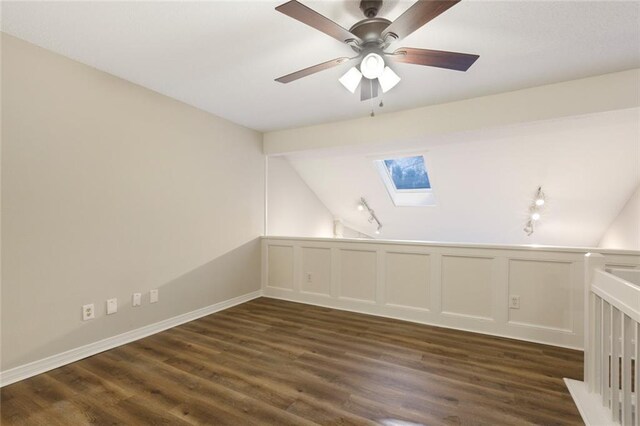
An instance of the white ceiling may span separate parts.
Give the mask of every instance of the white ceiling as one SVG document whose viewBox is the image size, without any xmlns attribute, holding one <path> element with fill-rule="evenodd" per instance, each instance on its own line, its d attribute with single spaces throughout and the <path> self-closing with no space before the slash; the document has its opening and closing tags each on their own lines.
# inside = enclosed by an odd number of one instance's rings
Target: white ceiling
<svg viewBox="0 0 640 426">
<path fill-rule="evenodd" d="M 351 95 L 336 81 L 348 64 L 286 85 L 274 82 L 274 78 L 320 62 L 353 53 L 346 45 L 273 10 L 280 2 L 264 1 L 166 2 L 9 2 L 2 2 L 2 31 L 254 129 L 266 131 L 363 116 L 371 109 L 371 103 L 360 103 L 358 95 Z M 467 73 L 403 64 L 393 66 L 404 80 L 386 96 L 384 111 L 393 111 L 640 67 L 640 1 L 467 1 L 460 3 L 403 41 L 400 45 L 480 54 L 480 58 Z M 347 28 L 361 18 L 357 1 L 302 1 Z M 387 0 L 380 15 L 392 19 L 400 15 L 412 2 Z"/>
<path fill-rule="evenodd" d="M 300 175 L 332 213 L 353 228 L 372 236 L 375 227 L 367 222 L 367 215 L 355 209 L 359 198 L 364 196 L 383 224 L 381 238 L 388 239 L 510 244 L 537 244 L 567 246 L 595 246 L 640 182 L 640 109 L 624 110 L 459 134 L 407 144 L 374 148 L 352 147 L 292 155 L 289 160 Z M 424 153 L 437 205 L 433 207 L 394 207 L 373 163 L 375 158 L 388 158 L 400 153 Z M 547 195 L 547 204 L 538 228 L 530 238 L 522 230 L 528 218 L 528 208 L 540 184 Z"/>
</svg>

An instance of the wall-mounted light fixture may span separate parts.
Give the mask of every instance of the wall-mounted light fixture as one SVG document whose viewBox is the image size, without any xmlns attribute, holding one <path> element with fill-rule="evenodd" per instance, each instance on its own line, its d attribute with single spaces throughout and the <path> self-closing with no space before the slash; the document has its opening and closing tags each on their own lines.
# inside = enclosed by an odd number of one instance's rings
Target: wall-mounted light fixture
<svg viewBox="0 0 640 426">
<path fill-rule="evenodd" d="M 542 210 L 546 203 L 546 198 L 544 192 L 542 191 L 542 187 L 539 187 L 537 191 L 533 201 L 529 209 L 529 219 L 525 225 L 524 230 L 528 236 L 532 235 L 535 229 L 535 225 L 541 218 L 541 214 Z"/>
<path fill-rule="evenodd" d="M 376 228 L 375 233 L 380 234 L 382 227 L 381 223 L 375 214 L 374 210 L 370 208 L 366 200 L 362 196 L 357 206 L 358 211 L 366 211 L 369 215 L 368 221 L 373 224 L 374 223 L 376 224 Z"/>
</svg>

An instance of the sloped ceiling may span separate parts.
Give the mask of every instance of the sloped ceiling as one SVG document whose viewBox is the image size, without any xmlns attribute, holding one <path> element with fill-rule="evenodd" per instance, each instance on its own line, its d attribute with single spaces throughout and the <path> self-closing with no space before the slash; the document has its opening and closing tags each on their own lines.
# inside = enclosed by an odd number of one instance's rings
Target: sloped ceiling
<svg viewBox="0 0 640 426">
<path fill-rule="evenodd" d="M 353 54 L 352 50 L 329 37 L 275 11 L 274 7 L 286 0 L 274 1 L 204 1 L 200 2 L 78 1 L 2 1 L 2 31 L 251 128 L 266 131 L 366 116 L 374 104 L 369 102 L 362 103 L 336 81 L 349 68 L 347 64 L 286 85 L 274 82 L 274 78 L 334 58 Z M 392 65 L 404 80 L 384 97 L 385 111 L 389 112 L 469 98 L 640 67 L 640 1 L 481 1 L 465 0 L 402 41 L 402 45 L 479 54 L 478 62 L 466 73 L 404 64 Z M 301 1 L 347 28 L 362 18 L 357 1 Z M 395 20 L 414 1 L 385 0 L 380 16 Z"/>
<path fill-rule="evenodd" d="M 640 182 L 640 109 L 631 109 L 456 135 L 379 148 L 374 152 L 362 147 L 291 155 L 289 159 L 300 175 L 335 216 L 343 218 L 347 225 L 372 236 L 374 229 L 367 221 L 367 216 L 355 208 L 359 199 L 363 195 L 383 223 L 383 231 L 379 238 L 389 239 L 508 244 L 534 244 L 568 246 L 595 246 L 611 222 Z M 373 164 L 374 159 L 408 153 L 424 153 L 437 203 L 435 207 L 394 207 Z M 547 204 L 536 232 L 530 238 L 522 231 L 528 216 L 528 209 L 536 190 L 541 184 L 547 196 Z"/>
</svg>

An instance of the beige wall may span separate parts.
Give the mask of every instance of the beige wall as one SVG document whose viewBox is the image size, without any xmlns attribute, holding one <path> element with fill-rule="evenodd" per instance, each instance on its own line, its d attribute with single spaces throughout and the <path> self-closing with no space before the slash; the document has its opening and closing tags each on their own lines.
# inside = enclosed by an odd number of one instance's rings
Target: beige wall
<svg viewBox="0 0 640 426">
<path fill-rule="evenodd" d="M 611 224 L 603 236 L 599 244 L 601 248 L 640 250 L 640 184 L 616 218 Z"/>
<path fill-rule="evenodd" d="M 333 215 L 302 179 L 285 157 L 268 157 L 268 204 L 267 208 L 268 216 L 267 230 L 269 235 L 288 236 L 321 237 L 333 237 Z"/>
<path fill-rule="evenodd" d="M 263 291 L 267 296 L 406 320 L 581 349 L 583 344 L 584 262 L 587 249 L 515 246 L 441 244 L 433 243 L 402 243 L 393 241 L 264 237 L 263 242 Z M 603 251 L 608 267 L 640 268 L 640 252 Z M 509 309 L 510 296 L 520 296 L 520 309 Z"/>
<path fill-rule="evenodd" d="M 431 139 L 441 135 L 575 116 L 640 107 L 640 99 L 637 94 L 640 89 L 640 68 L 626 71 L 541 86 L 493 95 L 378 115 L 374 118 L 368 117 L 269 132 L 264 135 L 264 152 L 271 155 L 348 146 L 374 146 L 391 142 L 397 147 L 406 142 Z"/>
<path fill-rule="evenodd" d="M 261 150 L 261 135 L 189 106 L 9 36 L 2 37 L 2 371 L 29 362 L 260 289 L 260 246 L 258 238 L 263 231 L 264 195 L 264 157 Z M 96 320 L 81 322 L 81 305 L 93 302 L 96 307 Z M 105 300 L 117 296 L 119 313 L 105 316 Z M 147 292 L 155 287 L 160 290 L 160 303 L 150 305 Z M 143 306 L 131 308 L 132 292 L 143 292 Z"/>
</svg>

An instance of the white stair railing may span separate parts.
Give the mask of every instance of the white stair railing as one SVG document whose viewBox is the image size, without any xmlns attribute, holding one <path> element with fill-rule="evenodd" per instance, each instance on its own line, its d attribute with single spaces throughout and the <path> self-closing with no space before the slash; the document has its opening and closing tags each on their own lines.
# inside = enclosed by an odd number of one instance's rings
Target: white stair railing
<svg viewBox="0 0 640 426">
<path fill-rule="evenodd" d="M 640 380 L 638 364 L 640 332 L 640 270 L 605 270 L 603 256 L 590 253 L 587 257 L 585 274 L 586 280 L 585 304 L 587 312 L 585 324 L 585 361 L 584 376 L 586 388 L 591 402 L 596 401 L 590 396 L 596 396 L 610 424 L 628 426 L 640 426 L 638 387 Z M 586 423 L 591 423 L 585 418 Z M 581 410 L 584 418 L 585 413 Z"/>
</svg>

